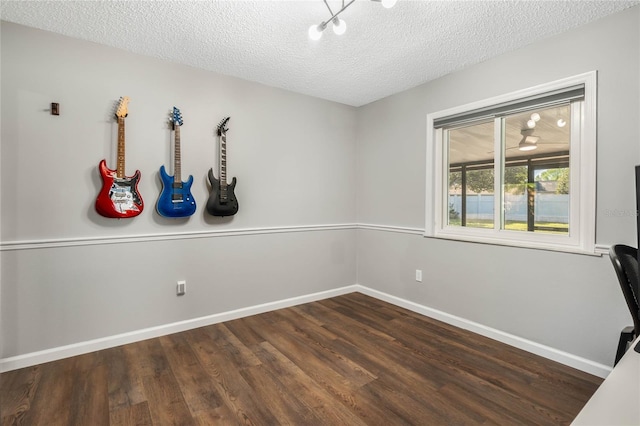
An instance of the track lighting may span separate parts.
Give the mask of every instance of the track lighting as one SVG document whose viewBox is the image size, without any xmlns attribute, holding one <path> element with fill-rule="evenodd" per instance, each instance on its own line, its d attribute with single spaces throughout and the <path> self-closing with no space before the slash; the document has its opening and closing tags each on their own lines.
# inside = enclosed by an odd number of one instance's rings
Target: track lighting
<svg viewBox="0 0 640 426">
<path fill-rule="evenodd" d="M 337 16 L 344 11 L 348 7 L 356 1 L 352 0 L 345 4 L 345 0 L 342 0 L 342 6 L 340 10 L 334 13 L 326 0 L 323 0 L 329 11 L 331 16 L 328 20 L 324 21 L 317 25 L 310 26 L 308 32 L 309 38 L 313 40 L 319 40 L 322 36 L 323 31 L 324 31 L 329 23 L 332 23 L 334 33 L 338 35 L 344 34 L 346 30 L 346 22 Z M 380 2 L 384 8 L 392 8 L 397 2 L 397 0 L 369 0 L 375 2 Z"/>
</svg>

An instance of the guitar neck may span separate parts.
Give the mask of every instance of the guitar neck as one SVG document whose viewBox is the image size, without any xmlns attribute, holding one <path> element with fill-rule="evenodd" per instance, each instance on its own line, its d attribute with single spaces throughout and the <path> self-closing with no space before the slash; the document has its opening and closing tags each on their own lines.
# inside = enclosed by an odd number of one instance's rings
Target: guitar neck
<svg viewBox="0 0 640 426">
<path fill-rule="evenodd" d="M 125 177 L 125 124 L 124 117 L 117 117 L 118 123 L 118 140 L 117 157 L 117 161 L 116 176 L 121 179 Z"/>
<path fill-rule="evenodd" d="M 180 135 L 180 126 L 174 125 L 175 132 L 174 149 L 174 182 L 182 182 L 181 175 L 181 158 Z"/>
<path fill-rule="evenodd" d="M 227 184 L 226 171 L 226 133 L 222 133 L 220 143 L 220 185 L 226 189 Z"/>
</svg>

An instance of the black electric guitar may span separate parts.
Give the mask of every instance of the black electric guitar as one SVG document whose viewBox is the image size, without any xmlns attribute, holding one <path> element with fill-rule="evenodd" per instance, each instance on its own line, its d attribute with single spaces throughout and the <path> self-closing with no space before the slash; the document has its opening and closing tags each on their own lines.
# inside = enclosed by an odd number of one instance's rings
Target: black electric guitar
<svg viewBox="0 0 640 426">
<path fill-rule="evenodd" d="M 235 215 L 238 211 L 238 202 L 234 192 L 237 178 L 233 177 L 232 182 L 228 185 L 226 174 L 226 134 L 229 129 L 225 127 L 230 119 L 230 117 L 226 117 L 218 124 L 217 132 L 219 139 L 220 153 L 219 157 L 220 161 L 220 179 L 216 179 L 211 168 L 208 173 L 208 178 L 211 185 L 211 191 L 206 205 L 206 209 L 208 213 L 214 216 L 230 216 Z"/>
</svg>

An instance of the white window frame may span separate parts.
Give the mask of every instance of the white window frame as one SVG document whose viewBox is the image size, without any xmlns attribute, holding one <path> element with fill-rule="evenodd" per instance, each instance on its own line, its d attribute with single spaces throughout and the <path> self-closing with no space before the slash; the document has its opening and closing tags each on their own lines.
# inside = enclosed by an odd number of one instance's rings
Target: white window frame
<svg viewBox="0 0 640 426">
<path fill-rule="evenodd" d="M 540 249 L 587 254 L 595 254 L 596 196 L 597 71 L 586 73 L 543 84 L 492 98 L 428 114 L 427 125 L 425 237 L 438 238 Z M 501 177 L 495 180 L 495 204 L 494 229 L 448 226 L 448 149 L 444 146 L 443 129 L 434 129 L 434 121 L 440 119 L 559 90 L 584 84 L 584 99 L 578 103 L 572 104 L 572 116 L 580 118 L 572 122 L 570 149 L 570 186 L 571 190 L 570 205 L 569 235 L 559 235 L 507 230 L 500 229 L 502 203 L 502 156 L 497 156 L 494 167 L 495 176 Z M 500 137 L 500 118 L 495 118 L 495 152 L 502 152 L 502 141 Z"/>
</svg>

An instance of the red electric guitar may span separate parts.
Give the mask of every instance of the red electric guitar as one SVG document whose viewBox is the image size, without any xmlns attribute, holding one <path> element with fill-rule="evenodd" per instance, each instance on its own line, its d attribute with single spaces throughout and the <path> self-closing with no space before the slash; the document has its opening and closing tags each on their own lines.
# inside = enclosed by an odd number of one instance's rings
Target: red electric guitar
<svg viewBox="0 0 640 426">
<path fill-rule="evenodd" d="M 141 175 L 138 169 L 132 177 L 125 176 L 125 118 L 128 114 L 127 109 L 127 105 L 129 101 L 129 97 L 124 97 L 120 99 L 115 115 L 118 123 L 118 136 L 117 167 L 115 171 L 106 167 L 106 160 L 102 160 L 99 165 L 99 171 L 103 181 L 103 186 L 96 200 L 95 209 L 101 215 L 110 218 L 128 218 L 138 216 L 143 210 L 143 201 L 138 191 L 137 186 Z"/>
</svg>

